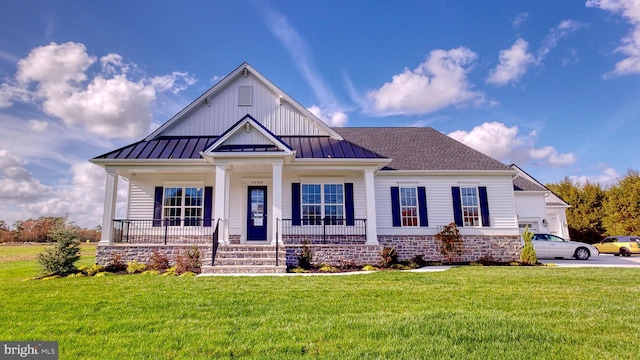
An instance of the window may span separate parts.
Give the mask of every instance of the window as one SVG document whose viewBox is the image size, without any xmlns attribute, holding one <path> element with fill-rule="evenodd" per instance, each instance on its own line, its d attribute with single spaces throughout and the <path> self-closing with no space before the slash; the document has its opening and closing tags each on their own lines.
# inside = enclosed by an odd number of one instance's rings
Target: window
<svg viewBox="0 0 640 360">
<path fill-rule="evenodd" d="M 344 219 L 344 188 L 343 184 L 301 184 L 301 202 L 302 220 L 304 225 L 322 225 L 322 218 L 333 220 L 332 224 L 337 224 Z"/>
<path fill-rule="evenodd" d="M 399 191 L 400 199 L 401 221 L 403 227 L 413 227 L 418 226 L 418 212 L 417 189 L 412 187 L 410 188 L 400 188 Z"/>
<path fill-rule="evenodd" d="M 167 187 L 164 188 L 163 207 L 163 219 L 168 220 L 168 226 L 199 226 L 203 215 L 203 189 L 194 187 Z"/>
<path fill-rule="evenodd" d="M 464 226 L 468 226 L 473 227 L 481 226 L 480 221 L 480 209 L 478 195 L 478 189 L 475 187 L 460 187 L 461 194 L 462 212 L 463 218 L 463 222 Z"/>
</svg>

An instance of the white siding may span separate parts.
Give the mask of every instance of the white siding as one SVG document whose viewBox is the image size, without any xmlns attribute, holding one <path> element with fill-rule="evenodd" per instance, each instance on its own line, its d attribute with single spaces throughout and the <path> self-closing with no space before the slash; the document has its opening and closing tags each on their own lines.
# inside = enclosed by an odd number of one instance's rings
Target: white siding
<svg viewBox="0 0 640 360">
<path fill-rule="evenodd" d="M 491 228 L 461 228 L 462 234 L 484 233 L 498 234 L 497 230 L 505 234 L 517 233 L 517 221 L 514 203 L 513 186 L 511 176 L 489 176 L 467 177 L 461 176 L 457 177 L 449 176 L 405 176 L 401 177 L 377 176 L 375 182 L 377 223 L 378 235 L 407 234 L 435 234 L 438 227 L 446 225 L 454 221 L 453 202 L 451 188 L 455 186 L 485 186 L 487 190 Z M 390 189 L 394 186 L 424 186 L 426 191 L 429 228 L 405 228 L 393 227 L 392 220 L 391 198 Z"/>
<path fill-rule="evenodd" d="M 516 209 L 518 214 L 519 218 L 524 219 L 542 219 L 546 217 L 547 211 L 544 194 L 534 194 L 518 192 L 515 192 Z"/>
<path fill-rule="evenodd" d="M 225 141 L 223 145 L 235 145 L 258 144 L 273 144 L 273 142 L 265 137 L 264 135 L 257 130 L 252 128 L 250 132 L 247 132 L 243 130 L 238 132 L 232 137 L 226 141 Z"/>
<path fill-rule="evenodd" d="M 241 77 L 223 89 L 213 98 L 209 100 L 209 106 L 204 102 L 165 131 L 161 135 L 177 136 L 192 135 L 220 135 L 229 128 L 248 114 L 277 135 L 326 135 L 326 132 L 295 109 L 289 104 L 285 102 L 280 103 L 280 94 L 276 94 L 254 76 L 250 74 L 247 78 Z M 252 86 L 252 106 L 238 106 L 238 86 Z"/>
</svg>

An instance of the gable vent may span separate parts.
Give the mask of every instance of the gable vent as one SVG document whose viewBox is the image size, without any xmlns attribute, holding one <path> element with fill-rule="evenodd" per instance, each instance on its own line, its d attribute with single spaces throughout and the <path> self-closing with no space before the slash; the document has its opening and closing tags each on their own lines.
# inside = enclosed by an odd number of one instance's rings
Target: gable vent
<svg viewBox="0 0 640 360">
<path fill-rule="evenodd" d="M 239 86 L 238 91 L 238 105 L 241 106 L 251 106 L 252 104 L 252 86 Z"/>
</svg>

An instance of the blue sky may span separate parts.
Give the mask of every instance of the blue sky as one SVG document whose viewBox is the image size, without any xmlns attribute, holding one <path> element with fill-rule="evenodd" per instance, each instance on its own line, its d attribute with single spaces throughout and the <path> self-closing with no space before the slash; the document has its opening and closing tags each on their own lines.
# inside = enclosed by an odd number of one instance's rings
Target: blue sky
<svg viewBox="0 0 640 360">
<path fill-rule="evenodd" d="M 593 181 L 608 185 L 631 168 L 638 169 L 639 153 L 636 149 L 640 127 L 640 0 L 522 1 L 127 1 L 4 1 L 0 20 L 0 219 L 10 224 L 16 220 L 47 215 L 69 215 L 71 220 L 90 228 L 100 223 L 105 171 L 85 160 L 140 139 L 245 61 L 332 126 L 430 126 L 506 163 L 514 162 L 545 184 L 568 176 L 578 181 Z"/>
</svg>

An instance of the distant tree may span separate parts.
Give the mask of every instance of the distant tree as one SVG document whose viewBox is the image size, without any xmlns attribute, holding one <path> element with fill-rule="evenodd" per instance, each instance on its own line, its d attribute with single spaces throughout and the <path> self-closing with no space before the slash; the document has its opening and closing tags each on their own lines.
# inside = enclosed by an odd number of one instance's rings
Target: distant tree
<svg viewBox="0 0 640 360">
<path fill-rule="evenodd" d="M 54 229 L 63 228 L 67 222 L 67 217 L 55 217 L 49 216 L 47 217 L 40 217 L 36 219 L 30 219 L 22 221 L 17 221 L 14 225 L 14 235 L 15 241 L 22 242 L 49 242 L 54 241 L 48 236 Z"/>
<path fill-rule="evenodd" d="M 625 176 L 614 186 L 608 189 L 606 199 L 604 203 L 604 217 L 603 221 L 607 235 L 640 235 L 640 174 L 635 170 L 629 170 Z"/>
<path fill-rule="evenodd" d="M 566 177 L 561 182 L 546 185 L 549 189 L 566 201 L 571 207 L 567 209 L 567 219 L 569 230 L 569 234 L 572 239 L 593 243 L 599 242 L 603 237 L 605 230 L 603 223 L 603 219 L 604 215 L 603 206 L 606 194 L 600 184 L 588 182 L 584 184 L 579 184 Z"/>
<path fill-rule="evenodd" d="M 4 220 L 0 220 L 0 243 L 8 242 L 12 242 L 13 240 L 13 234 Z"/>
</svg>

